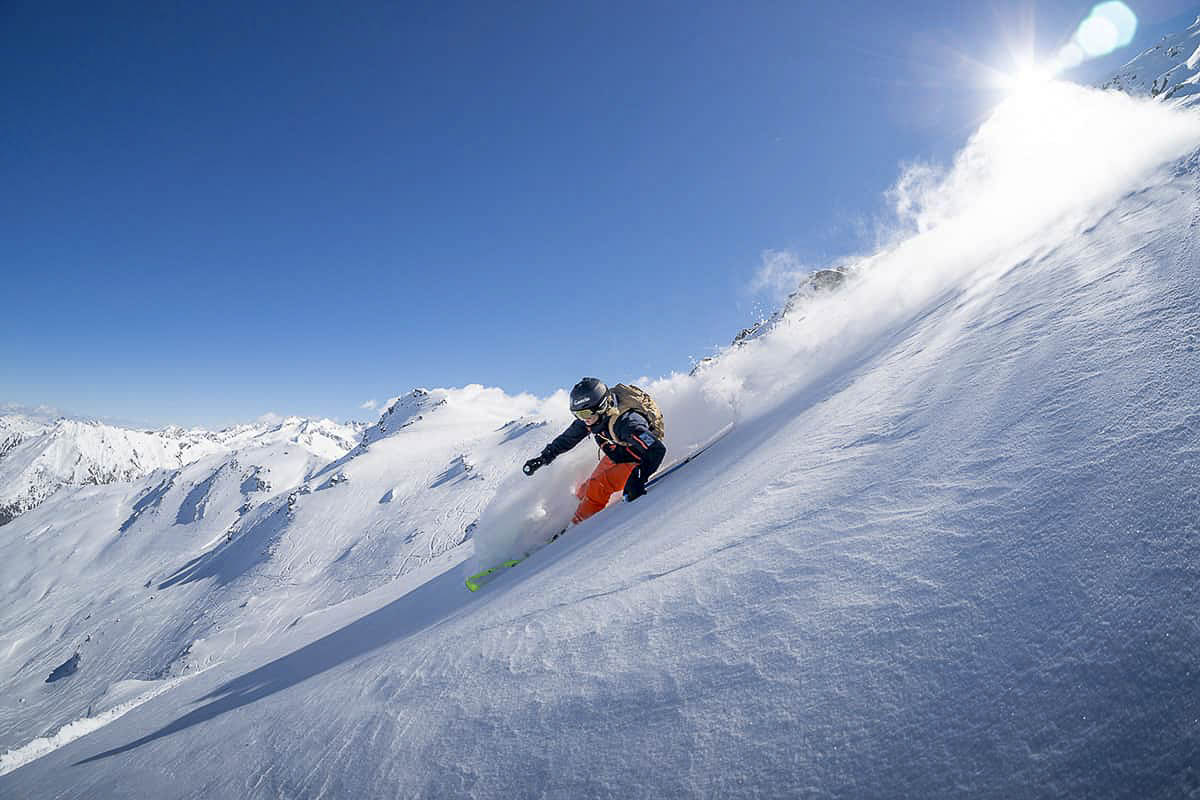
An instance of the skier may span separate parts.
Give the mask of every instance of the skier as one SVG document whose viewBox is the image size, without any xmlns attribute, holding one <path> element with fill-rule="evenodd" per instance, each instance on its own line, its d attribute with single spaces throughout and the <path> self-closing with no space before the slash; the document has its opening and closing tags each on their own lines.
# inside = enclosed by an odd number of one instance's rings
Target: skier
<svg viewBox="0 0 1200 800">
<path fill-rule="evenodd" d="M 590 434 L 600 446 L 600 462 L 590 476 L 575 492 L 580 501 L 572 522 L 578 523 L 605 508 L 614 492 L 622 491 L 625 501 L 633 501 L 646 493 L 646 482 L 662 463 L 666 453 L 662 414 L 650 396 L 636 386 L 617 384 L 611 389 L 598 379 L 585 376 L 570 392 L 570 409 L 576 418 L 568 428 L 545 447 L 540 454 L 524 463 L 523 472 L 530 475 L 579 443 Z"/>
</svg>

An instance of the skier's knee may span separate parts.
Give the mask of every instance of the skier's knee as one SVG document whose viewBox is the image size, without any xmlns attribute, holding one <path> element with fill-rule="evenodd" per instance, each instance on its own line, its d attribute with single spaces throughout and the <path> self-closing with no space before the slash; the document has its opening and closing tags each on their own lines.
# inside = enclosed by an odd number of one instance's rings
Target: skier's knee
<svg viewBox="0 0 1200 800">
<path fill-rule="evenodd" d="M 607 504 L 608 500 L 611 496 L 612 492 L 608 487 L 600 482 L 595 482 L 587 491 L 585 499 L 602 508 Z"/>
</svg>

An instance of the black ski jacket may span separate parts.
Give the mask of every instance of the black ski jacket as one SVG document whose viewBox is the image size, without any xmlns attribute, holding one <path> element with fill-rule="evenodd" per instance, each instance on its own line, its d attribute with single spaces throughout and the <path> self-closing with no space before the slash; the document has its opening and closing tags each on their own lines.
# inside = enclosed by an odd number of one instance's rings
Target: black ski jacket
<svg viewBox="0 0 1200 800">
<path fill-rule="evenodd" d="M 604 454 L 617 463 L 639 463 L 642 467 L 642 479 L 647 479 L 658 469 L 665 457 L 666 449 L 664 443 L 654 435 L 645 416 L 635 410 L 629 410 L 622 414 L 612 427 L 618 441 L 610 439 L 607 418 L 603 418 L 592 427 L 577 419 L 561 434 L 549 443 L 541 452 L 541 458 L 547 463 L 577 445 L 591 433 Z"/>
</svg>

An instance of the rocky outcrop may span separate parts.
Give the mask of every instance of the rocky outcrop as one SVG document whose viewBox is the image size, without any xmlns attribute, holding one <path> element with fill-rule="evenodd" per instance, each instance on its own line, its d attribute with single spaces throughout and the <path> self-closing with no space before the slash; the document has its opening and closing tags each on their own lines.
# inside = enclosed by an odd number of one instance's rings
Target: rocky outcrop
<svg viewBox="0 0 1200 800">
<path fill-rule="evenodd" d="M 1150 96 L 1188 106 L 1200 99 L 1200 16 L 1187 30 L 1166 36 L 1158 43 L 1126 64 L 1114 75 L 1102 84 L 1100 88 L 1118 90 L 1137 96 Z"/>
</svg>

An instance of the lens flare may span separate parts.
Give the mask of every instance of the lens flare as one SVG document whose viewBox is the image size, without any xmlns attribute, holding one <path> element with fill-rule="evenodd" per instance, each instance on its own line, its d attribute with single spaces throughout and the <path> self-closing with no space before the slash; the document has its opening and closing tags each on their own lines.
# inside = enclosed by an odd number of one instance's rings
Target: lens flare
<svg viewBox="0 0 1200 800">
<path fill-rule="evenodd" d="M 1123 2 L 1112 0 L 1094 6 L 1090 14 L 1078 27 L 1070 42 L 1061 48 L 1054 60 L 1058 71 L 1075 67 L 1087 60 L 1107 55 L 1131 43 L 1136 33 L 1138 22 L 1136 14 Z"/>
<path fill-rule="evenodd" d="M 1093 58 L 1106 55 L 1116 49 L 1120 36 L 1118 29 L 1111 21 L 1103 17 L 1091 16 L 1080 25 L 1075 35 L 1075 40 L 1088 58 Z"/>
<path fill-rule="evenodd" d="M 1063 47 L 1059 52 L 1056 59 L 1056 72 L 1073 68 L 1081 65 L 1086 58 L 1086 54 L 1082 47 L 1073 41 Z"/>
<path fill-rule="evenodd" d="M 1051 82 L 1063 72 L 1078 67 L 1086 61 L 1104 56 L 1130 44 L 1135 36 L 1138 24 L 1137 16 L 1125 3 L 1118 0 L 1111 0 L 1094 6 L 1088 17 L 1080 23 L 1069 41 L 1060 48 L 1054 56 L 1041 66 L 1029 63 L 1028 58 L 1012 72 L 999 77 L 999 85 L 1014 94 L 1036 90 Z"/>
<path fill-rule="evenodd" d="M 1112 1 L 1095 6 L 1092 12 L 1092 17 L 1103 19 L 1112 25 L 1117 31 L 1117 40 L 1114 48 L 1127 46 L 1131 43 L 1136 33 L 1138 21 L 1136 15 L 1124 2 Z"/>
</svg>

